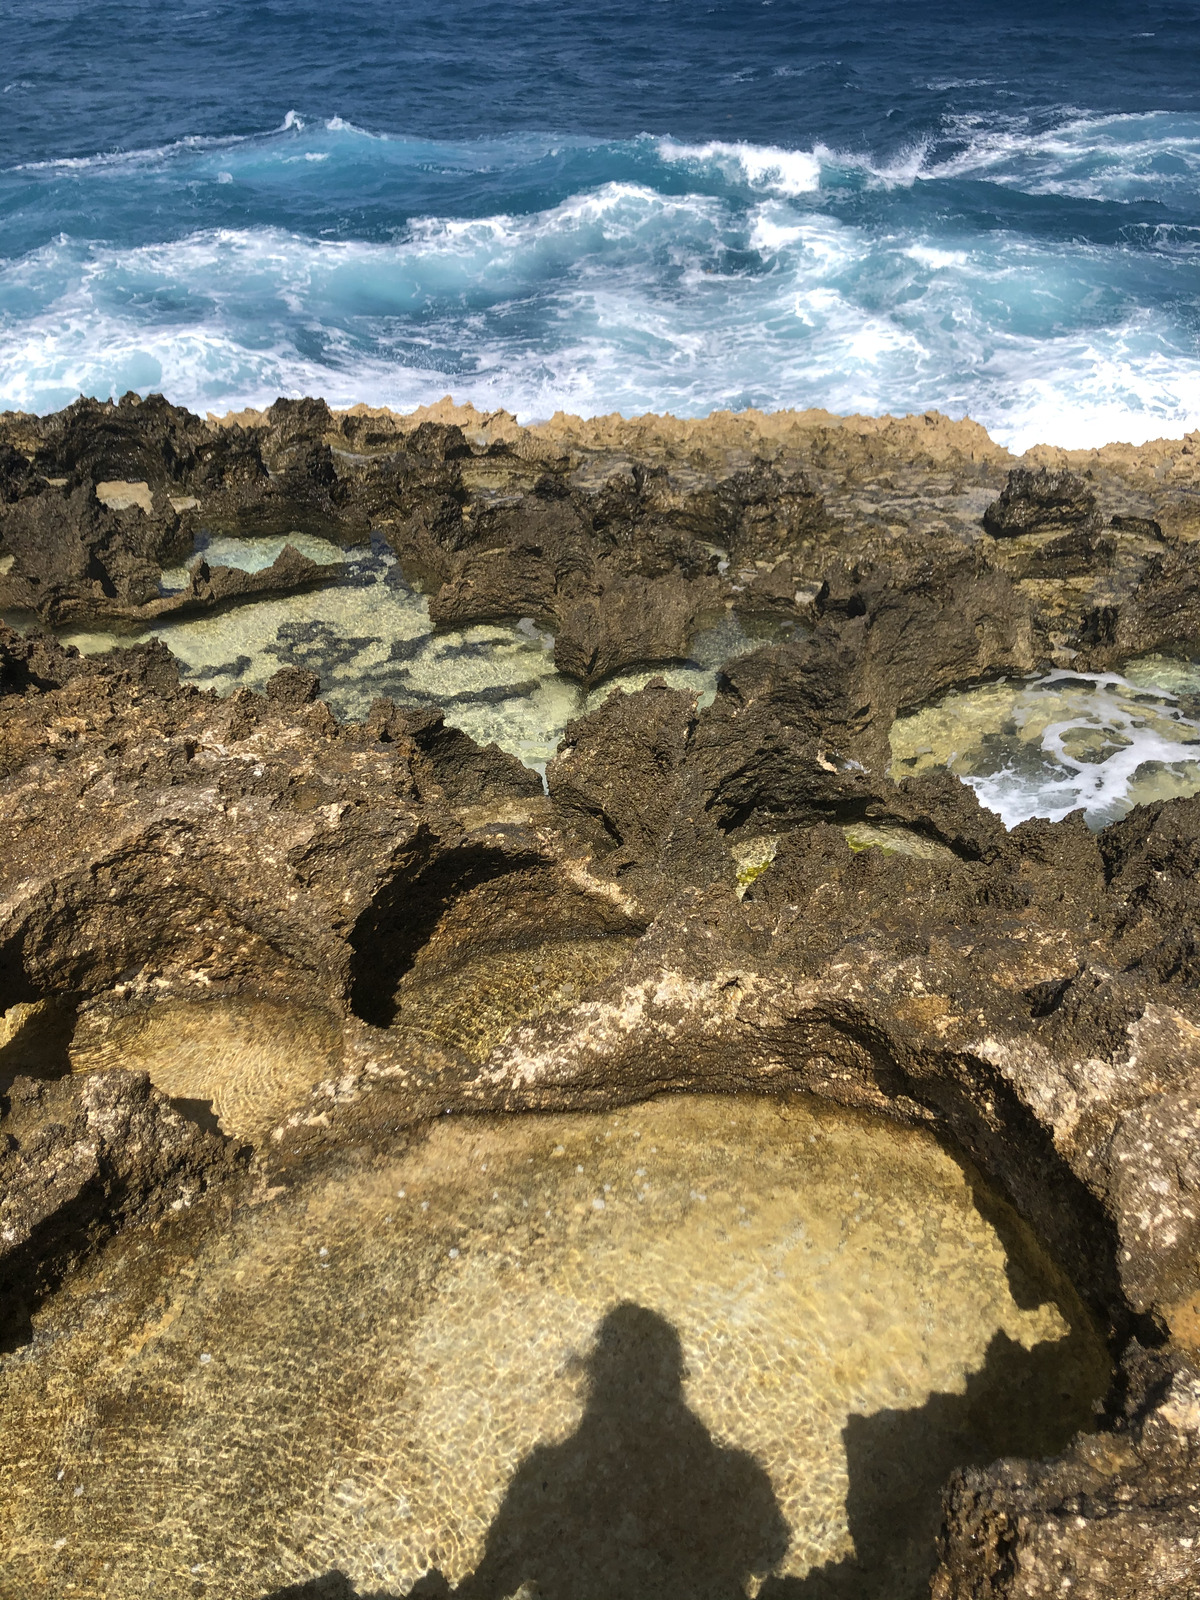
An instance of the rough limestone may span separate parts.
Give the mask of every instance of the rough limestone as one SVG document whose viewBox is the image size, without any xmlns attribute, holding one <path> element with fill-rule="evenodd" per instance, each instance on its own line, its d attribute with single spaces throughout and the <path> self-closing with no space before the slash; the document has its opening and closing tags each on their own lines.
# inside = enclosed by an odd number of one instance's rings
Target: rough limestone
<svg viewBox="0 0 1200 1600">
<path fill-rule="evenodd" d="M 224 699 L 185 685 L 161 645 L 83 659 L 42 631 L 0 633 L 0 1269 L 18 1342 L 31 1310 L 104 1237 L 231 1185 L 281 1181 L 346 1141 L 378 1141 L 443 1111 L 606 1107 L 667 1089 L 811 1093 L 942 1131 L 1010 1198 L 1108 1328 L 1122 1374 L 1099 1425 L 1059 1458 L 971 1469 L 947 1485 L 936 1600 L 1200 1595 L 1200 798 L 1157 803 L 1093 835 L 1078 815 L 1006 830 L 949 774 L 891 781 L 887 738 L 895 715 L 953 687 L 1055 665 L 1101 670 L 1140 650 L 1194 650 L 1199 627 L 1200 438 L 1012 459 L 973 424 L 940 418 L 842 419 L 819 413 L 516 423 L 445 403 L 410 417 L 297 400 L 218 421 L 127 396 L 118 406 L 82 401 L 54 417 L 0 417 L 0 605 L 50 624 L 139 620 L 161 614 L 161 571 L 187 557 L 195 532 L 317 534 L 349 547 L 374 533 L 424 582 L 438 623 L 527 614 L 554 630 L 557 666 L 589 685 L 627 664 L 677 658 L 700 619 L 725 609 L 796 619 L 798 636 L 729 664 L 709 708 L 658 682 L 571 725 L 546 780 L 423 712 L 379 702 L 363 724 L 339 725 L 303 672 Z M 322 1013 L 339 1042 L 336 1066 L 246 1148 L 134 1076 L 69 1070 L 85 1043 L 169 1003 L 260 1001 Z M 293 552 L 253 583 L 198 567 L 179 605 L 201 611 L 336 578 Z M 464 1024 L 464 974 L 485 974 L 487 1027 Z"/>
</svg>

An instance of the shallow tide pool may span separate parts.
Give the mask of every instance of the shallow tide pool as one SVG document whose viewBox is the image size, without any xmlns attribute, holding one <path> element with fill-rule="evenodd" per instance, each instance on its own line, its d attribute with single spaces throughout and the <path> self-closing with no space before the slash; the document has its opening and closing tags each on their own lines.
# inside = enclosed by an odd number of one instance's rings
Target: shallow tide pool
<svg viewBox="0 0 1200 1600">
<path fill-rule="evenodd" d="M 1081 808 L 1090 827 L 1101 828 L 1141 804 L 1200 793 L 1200 663 L 1157 655 L 1131 660 L 1120 672 L 1082 673 L 1059 670 L 1038 677 L 1004 679 L 947 695 L 920 710 L 898 718 L 891 729 L 892 777 L 899 779 L 942 766 L 957 774 L 1009 828 L 1034 816 L 1057 820 Z"/>
<path fill-rule="evenodd" d="M 554 670 L 554 637 L 528 618 L 492 621 L 456 629 L 435 629 L 429 620 L 427 598 L 406 582 L 392 554 L 382 542 L 346 551 L 310 535 L 284 538 L 207 540 L 200 551 L 209 562 L 256 572 L 270 565 L 288 542 L 315 562 L 346 561 L 343 579 L 316 591 L 243 604 L 211 615 L 164 621 L 142 631 L 62 630 L 60 639 L 89 655 L 158 637 L 180 661 L 183 679 L 227 694 L 241 686 L 260 690 L 279 668 L 292 665 L 318 673 L 322 697 L 341 720 L 363 720 L 375 698 L 385 695 L 398 704 L 441 707 L 449 725 L 460 728 L 481 744 L 493 742 L 539 771 L 552 758 L 568 721 L 592 711 L 615 690 L 635 691 L 657 676 L 710 702 L 720 665 L 780 635 L 775 623 L 739 620 L 731 611 L 713 619 L 693 637 L 686 660 L 623 670 L 589 692 Z M 185 587 L 187 568 L 164 572 L 164 591 Z"/>
<path fill-rule="evenodd" d="M 7 1515 L 5 1595 L 258 1597 L 336 1571 L 362 1596 L 436 1595 L 694 1599 L 755 1595 L 802 1600 L 821 1565 L 863 1600 L 925 1594 L 943 1478 L 958 1464 L 1061 1449 L 1107 1383 L 1106 1353 L 1072 1291 L 1015 1222 L 930 1135 L 794 1098 L 667 1097 L 610 1113 L 442 1119 L 390 1156 L 336 1160 L 232 1213 L 197 1211 L 157 1233 L 121 1239 L 36 1313 L 34 1342 L 0 1359 L 0 1493 Z"/>
</svg>

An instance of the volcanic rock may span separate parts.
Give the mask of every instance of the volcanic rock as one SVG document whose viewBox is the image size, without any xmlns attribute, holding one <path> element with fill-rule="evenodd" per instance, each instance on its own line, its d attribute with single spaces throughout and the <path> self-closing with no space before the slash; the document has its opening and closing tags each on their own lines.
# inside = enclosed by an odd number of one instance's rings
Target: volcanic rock
<svg viewBox="0 0 1200 1600">
<path fill-rule="evenodd" d="M 29 1310 L 67 1271 L 120 1226 L 145 1224 L 186 1206 L 236 1173 L 240 1160 L 228 1141 L 189 1120 L 152 1087 L 145 1072 L 117 1072 L 48 1081 L 17 1077 L 2 1099 L 4 1140 L 0 1157 L 0 1348 L 27 1338 Z"/>
</svg>

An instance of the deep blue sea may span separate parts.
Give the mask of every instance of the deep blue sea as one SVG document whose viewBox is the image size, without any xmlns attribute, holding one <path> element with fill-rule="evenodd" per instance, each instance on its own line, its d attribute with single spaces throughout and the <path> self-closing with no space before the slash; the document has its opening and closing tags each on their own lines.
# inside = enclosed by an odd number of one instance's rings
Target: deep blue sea
<svg viewBox="0 0 1200 1600">
<path fill-rule="evenodd" d="M 520 415 L 821 405 L 838 411 L 970 413 L 1008 445 L 1139 440 L 1200 426 L 1200 4 L 927 3 L 790 0 L 438 0 L 196 0 L 0 0 L 0 408 L 53 409 L 78 395 L 157 390 L 202 412 L 267 402 L 282 392 L 410 407 L 446 394 Z"/>
</svg>

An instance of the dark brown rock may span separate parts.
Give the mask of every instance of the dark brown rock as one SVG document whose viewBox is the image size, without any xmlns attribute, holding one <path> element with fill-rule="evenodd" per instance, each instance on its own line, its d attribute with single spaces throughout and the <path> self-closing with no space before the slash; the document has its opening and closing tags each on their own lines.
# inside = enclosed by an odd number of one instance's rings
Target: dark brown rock
<svg viewBox="0 0 1200 1600">
<path fill-rule="evenodd" d="M 656 683 L 573 722 L 546 780 L 446 725 L 440 711 L 375 704 L 365 724 L 340 726 L 301 671 L 223 700 L 184 686 L 162 646 L 84 660 L 45 637 L 0 634 L 0 1083 L 30 1059 L 44 1085 L 20 1089 L 2 1202 L 27 1221 L 21 1282 L 47 1284 L 108 1228 L 150 1220 L 199 1172 L 210 1186 L 233 1170 L 148 1090 L 86 1090 L 60 1074 L 74 1017 L 198 994 L 317 1004 L 344 1026 L 342 1065 L 257 1154 L 284 1167 L 348 1140 L 381 1140 L 434 1111 L 606 1106 L 663 1089 L 799 1090 L 939 1128 L 1007 1195 L 1130 1357 L 1107 1417 L 1060 1459 L 976 1468 L 951 1488 L 938 1582 L 943 1600 L 1045 1594 L 1199 1593 L 1183 1508 L 1196 1519 L 1193 1351 L 1200 1347 L 1200 799 L 1152 805 L 1094 836 L 1079 816 L 1007 831 L 948 773 L 893 783 L 887 738 L 895 715 L 951 688 L 1051 664 L 1102 670 L 1132 649 L 1190 648 L 1196 632 L 1197 443 L 1076 458 L 1045 451 L 1018 469 L 977 430 L 940 419 L 558 419 L 539 430 L 456 411 L 411 420 L 292 401 L 217 427 L 162 403 L 127 401 L 0 421 L 0 506 L 9 598 L 63 619 L 149 614 L 162 565 L 199 526 L 243 533 L 305 529 L 351 544 L 376 529 L 429 588 L 435 621 L 528 614 L 556 631 L 557 664 L 588 684 L 627 664 L 678 657 L 704 618 L 728 606 L 804 624 L 795 638 L 725 664 L 711 707 Z M 521 1010 L 522 978 L 503 1028 L 472 1057 L 450 1033 L 404 1033 L 405 998 L 420 988 L 433 1018 L 484 969 L 574 941 L 603 951 L 584 993 Z M 335 576 L 287 551 L 266 575 L 198 568 L 186 602 L 204 608 Z M 80 1151 L 106 1116 L 114 1131 L 92 1167 Z M 140 498 L 116 511 L 93 491 L 114 483 Z"/>
<path fill-rule="evenodd" d="M 616 579 L 599 594 L 581 601 L 565 612 L 555 643 L 555 664 L 559 670 L 590 685 L 625 667 L 641 662 L 654 663 L 684 658 L 697 615 L 716 599 L 710 587 L 702 582 L 689 583 L 675 576 L 651 580 L 639 578 Z"/>
<path fill-rule="evenodd" d="M 1200 1540 L 1197 1536 L 1197 1497 L 1200 1493 L 1200 1375 L 1187 1359 L 1141 1352 L 1136 1349 L 1127 1365 L 1128 1388 L 1123 1409 L 1110 1433 L 1082 1436 L 1065 1456 L 1044 1463 L 1008 1462 L 958 1475 L 948 1488 L 938 1570 L 933 1585 L 934 1600 L 1029 1600 L 1067 1593 L 1083 1600 L 1119 1600 L 1126 1596 L 1162 1595 L 1184 1600 L 1200 1595 Z"/>
<path fill-rule="evenodd" d="M 0 1349 L 27 1336 L 29 1312 L 66 1271 L 121 1226 L 151 1222 L 194 1201 L 238 1171 L 239 1157 L 227 1141 L 186 1118 L 137 1071 L 73 1076 L 53 1082 L 16 1078 L 0 1105 Z"/>
<path fill-rule="evenodd" d="M 1091 522 L 1096 516 L 1097 504 L 1095 495 L 1079 475 L 1067 470 L 1017 468 L 1012 471 L 1000 496 L 984 513 L 983 526 L 994 538 L 1007 538 L 1047 531 L 1078 528 Z"/>
<path fill-rule="evenodd" d="M 558 754 L 547 770 L 549 793 L 559 804 L 595 821 L 608 841 L 631 848 L 635 856 L 654 858 L 677 809 L 686 745 L 694 724 L 693 697 L 668 688 L 663 680 L 654 680 L 637 694 L 614 694 L 592 715 L 568 726 Z"/>
</svg>

